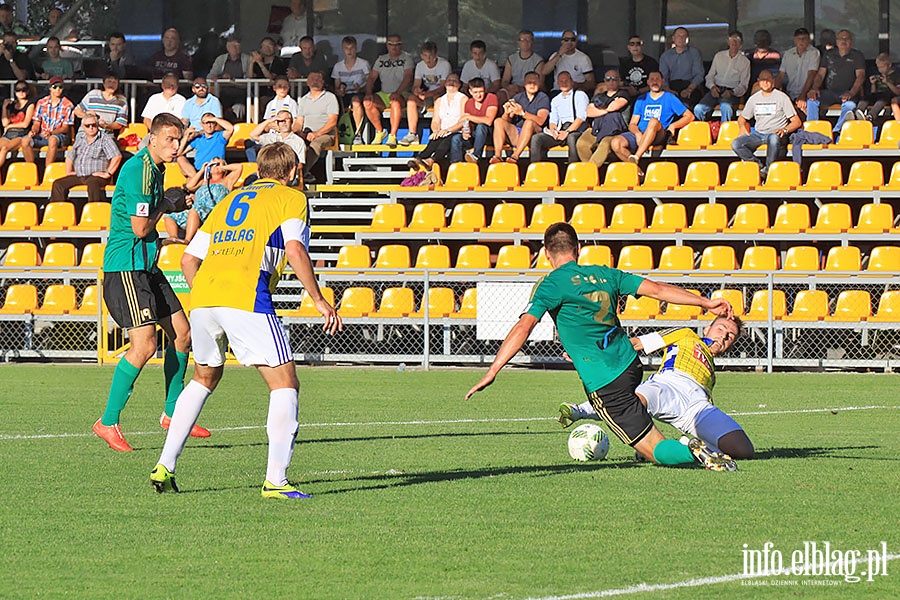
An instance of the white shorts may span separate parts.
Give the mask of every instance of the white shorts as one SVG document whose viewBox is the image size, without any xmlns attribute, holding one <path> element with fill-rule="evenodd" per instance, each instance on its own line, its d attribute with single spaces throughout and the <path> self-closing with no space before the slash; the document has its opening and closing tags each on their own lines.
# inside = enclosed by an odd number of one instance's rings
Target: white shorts
<svg viewBox="0 0 900 600">
<path fill-rule="evenodd" d="M 686 434 L 698 437 L 709 445 L 717 447 L 719 439 L 725 434 L 742 429 L 739 424 L 709 401 L 705 390 L 690 379 L 668 371 L 661 373 L 656 373 L 638 386 L 636 392 L 647 400 L 647 409 L 651 416 L 659 420 L 670 424 Z"/>
<path fill-rule="evenodd" d="M 262 365 L 274 367 L 293 361 L 288 335 L 279 318 L 274 315 L 255 313 L 228 307 L 206 307 L 193 309 L 190 314 L 192 345 L 194 360 L 197 364 L 216 367 L 224 364 L 226 347 L 230 344 L 232 352 L 240 363 L 247 366 Z"/>
</svg>

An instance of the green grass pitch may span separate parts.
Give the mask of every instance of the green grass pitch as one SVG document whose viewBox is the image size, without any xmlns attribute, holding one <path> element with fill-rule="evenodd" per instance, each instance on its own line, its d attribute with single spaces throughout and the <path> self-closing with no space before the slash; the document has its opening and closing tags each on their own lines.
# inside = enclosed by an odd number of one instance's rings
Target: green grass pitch
<svg viewBox="0 0 900 600">
<path fill-rule="evenodd" d="M 607 460 L 575 464 L 566 453 L 567 434 L 554 419 L 560 401 L 581 401 L 583 393 L 573 371 L 505 370 L 494 385 L 467 403 L 462 399 L 482 370 L 405 371 L 351 368 L 301 368 L 301 430 L 289 476 L 315 498 L 292 502 L 261 499 L 259 491 L 265 473 L 267 392 L 253 369 L 228 368 L 219 391 L 209 400 L 199 422 L 213 430 L 212 438 L 190 441 L 176 471 L 182 494 L 155 494 L 147 478 L 165 440 L 158 421 L 162 406 L 162 369 L 147 367 L 123 416 L 123 431 L 137 451 L 118 455 L 89 432 L 102 410 L 113 369 L 93 366 L 3 365 L 0 369 L 2 396 L 0 514 L 0 597 L 168 598 L 522 598 L 622 596 L 644 598 L 889 598 L 900 590 L 900 561 L 888 560 L 885 576 L 850 584 L 841 577 L 780 577 L 742 580 L 744 547 L 761 550 L 768 541 L 788 558 L 808 540 L 844 551 L 880 549 L 883 540 L 891 557 L 899 551 L 897 499 L 900 495 L 900 377 L 882 374 L 721 373 L 715 400 L 744 426 L 757 447 L 759 459 L 740 462 L 737 473 L 715 473 L 696 468 L 662 468 L 633 462 L 633 452 L 614 438 Z M 662 586 L 642 593 L 638 585 Z"/>
</svg>

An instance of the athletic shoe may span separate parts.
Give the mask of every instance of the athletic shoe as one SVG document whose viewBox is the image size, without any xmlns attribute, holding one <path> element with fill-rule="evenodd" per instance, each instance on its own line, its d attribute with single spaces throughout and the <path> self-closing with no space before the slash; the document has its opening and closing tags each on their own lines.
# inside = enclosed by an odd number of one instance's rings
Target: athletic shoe
<svg viewBox="0 0 900 600">
<path fill-rule="evenodd" d="M 713 452 L 709 450 L 704 442 L 697 438 L 689 440 L 688 446 L 694 456 L 707 470 L 722 471 L 736 471 L 737 467 L 736 463 L 729 455 L 719 452 Z"/>
<path fill-rule="evenodd" d="M 561 403 L 559 406 L 559 414 L 558 421 L 562 426 L 563 428 L 567 428 L 579 419 L 572 416 L 577 407 L 575 405 L 567 403 Z"/>
<path fill-rule="evenodd" d="M 397 141 L 396 135 L 392 134 L 390 134 L 387 138 L 387 146 L 391 148 L 396 148 L 398 142 Z"/>
<path fill-rule="evenodd" d="M 502 157 L 498 155 L 495 155 L 490 158 L 489 163 L 490 164 L 495 164 L 504 162 L 504 161 Z"/>
<path fill-rule="evenodd" d="M 364 145 L 364 141 L 361 135 L 356 135 L 353 139 L 352 145 Z"/>
<path fill-rule="evenodd" d="M 417 134 L 413 133 L 407 133 L 404 137 L 400 139 L 398 143 L 403 146 L 408 146 L 414 144 L 419 144 L 419 138 Z"/>
<path fill-rule="evenodd" d="M 865 111 L 860 109 L 856 109 L 853 113 L 856 119 L 859 120 L 869 120 Z"/>
<path fill-rule="evenodd" d="M 120 452 L 128 452 L 134 450 L 123 437 L 119 424 L 111 426 L 106 426 L 102 424 L 102 420 L 98 419 L 92 427 L 92 431 L 99 437 L 108 443 L 109 447 Z"/>
<path fill-rule="evenodd" d="M 312 495 L 303 493 L 289 484 L 282 486 L 275 486 L 266 480 L 261 491 L 262 498 L 296 499 L 305 499 L 312 498 Z"/>
<path fill-rule="evenodd" d="M 474 163 L 478 163 L 479 158 L 475 156 L 474 151 L 470 150 L 465 153 L 464 157 L 466 162 Z"/>
<path fill-rule="evenodd" d="M 372 142 L 373 145 L 381 145 L 388 136 L 388 134 L 385 130 L 381 130 L 376 132 Z M 390 146 L 390 141 L 388 143 Z"/>
<path fill-rule="evenodd" d="M 195 424 L 190 431 L 190 437 L 205 438 L 210 437 L 211 434 L 209 430 L 200 426 Z M 171 418 L 164 413 L 160 417 L 160 424 L 164 430 L 168 430 L 171 423 Z"/>
<path fill-rule="evenodd" d="M 627 161 L 635 164 L 639 164 L 639 160 L 636 155 L 632 154 L 631 154 L 627 157 Z"/>
<path fill-rule="evenodd" d="M 175 474 L 171 472 L 162 464 L 157 464 L 151 472 L 150 477 L 151 483 L 155 488 L 157 493 L 163 493 L 167 491 L 172 491 L 176 493 L 180 491 L 177 486 L 175 480 Z"/>
</svg>

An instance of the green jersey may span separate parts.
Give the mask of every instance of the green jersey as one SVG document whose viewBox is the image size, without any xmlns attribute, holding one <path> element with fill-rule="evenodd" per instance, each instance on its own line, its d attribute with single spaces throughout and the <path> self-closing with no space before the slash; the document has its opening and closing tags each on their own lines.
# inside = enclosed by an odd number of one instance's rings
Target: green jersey
<svg viewBox="0 0 900 600">
<path fill-rule="evenodd" d="M 111 220 L 109 237 L 105 251 L 103 271 L 108 272 L 137 271 L 152 271 L 156 269 L 159 236 L 155 229 L 142 239 L 133 234 L 131 216 L 148 217 L 163 200 L 163 172 L 154 162 L 146 147 L 124 163 L 120 171 L 111 204 Z"/>
<path fill-rule="evenodd" d="M 615 380 L 633 362 L 637 355 L 627 335 L 621 327 L 616 313 L 620 295 L 635 295 L 644 278 L 633 274 L 603 266 L 580 266 L 573 260 L 557 268 L 537 283 L 525 312 L 539 319 L 548 311 L 555 323 L 561 343 L 571 359 L 588 393 L 595 391 Z"/>
</svg>

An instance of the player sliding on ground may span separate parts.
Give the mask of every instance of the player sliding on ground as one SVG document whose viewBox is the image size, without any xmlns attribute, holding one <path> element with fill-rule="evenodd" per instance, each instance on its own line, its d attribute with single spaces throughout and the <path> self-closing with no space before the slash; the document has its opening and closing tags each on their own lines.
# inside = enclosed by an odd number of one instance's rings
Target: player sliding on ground
<svg viewBox="0 0 900 600">
<path fill-rule="evenodd" d="M 734 316 L 730 304 L 723 298 L 711 299 L 695 295 L 681 288 L 604 266 L 584 266 L 576 264 L 580 245 L 574 228 L 564 222 L 549 226 L 544 235 L 545 253 L 554 270 L 537 283 L 525 311 L 507 335 L 487 373 L 467 394 L 466 399 L 492 384 L 499 372 L 519 351 L 542 316 L 548 311 L 555 323 L 563 348 L 571 358 L 593 407 L 619 438 L 649 460 L 662 465 L 692 464 L 697 461 L 712 470 L 733 470 L 737 467 L 729 456 L 709 451 L 701 440 L 693 439 L 687 447 L 661 434 L 635 392 L 642 379 L 642 365 L 628 337 L 619 324 L 616 309 L 621 295 L 647 296 L 671 303 L 699 306 L 717 315 Z"/>
<path fill-rule="evenodd" d="M 287 144 L 277 142 L 263 147 L 258 156 L 259 179 L 252 184 L 229 194 L 216 207 L 186 249 L 182 262 L 182 270 L 191 289 L 193 334 L 192 343 L 195 365 L 194 377 L 179 397 L 159 462 L 150 474 L 151 482 L 158 492 L 178 491 L 175 481 L 176 462 L 205 402 L 221 380 L 227 344 L 241 364 L 256 367 L 270 389 L 268 417 L 266 427 L 269 443 L 266 477 L 262 490 L 262 497 L 295 499 L 310 498 L 288 483 L 286 472 L 290 464 L 298 427 L 298 382 L 288 335 L 274 309 L 271 295 L 286 265 L 290 265 L 317 309 L 325 318 L 324 330 L 331 335 L 342 328 L 341 318 L 321 294 L 307 250 L 310 238 L 308 201 L 302 192 L 285 185 L 295 177 L 298 166 L 296 154 Z"/>
<path fill-rule="evenodd" d="M 636 394 L 653 418 L 670 424 L 687 435 L 696 437 L 704 441 L 711 452 L 723 452 L 736 459 L 750 459 L 754 453 L 753 444 L 738 423 L 712 403 L 712 391 L 715 384 L 715 367 L 714 358 L 726 352 L 740 335 L 742 325 L 739 318 L 718 317 L 704 329 L 702 338 L 689 328 L 675 328 L 631 338 L 635 350 L 649 353 L 665 348 L 662 364 L 657 372 L 637 387 Z M 602 420 L 589 401 L 578 404 L 561 403 L 559 421 L 565 428 L 582 419 Z"/>
</svg>

